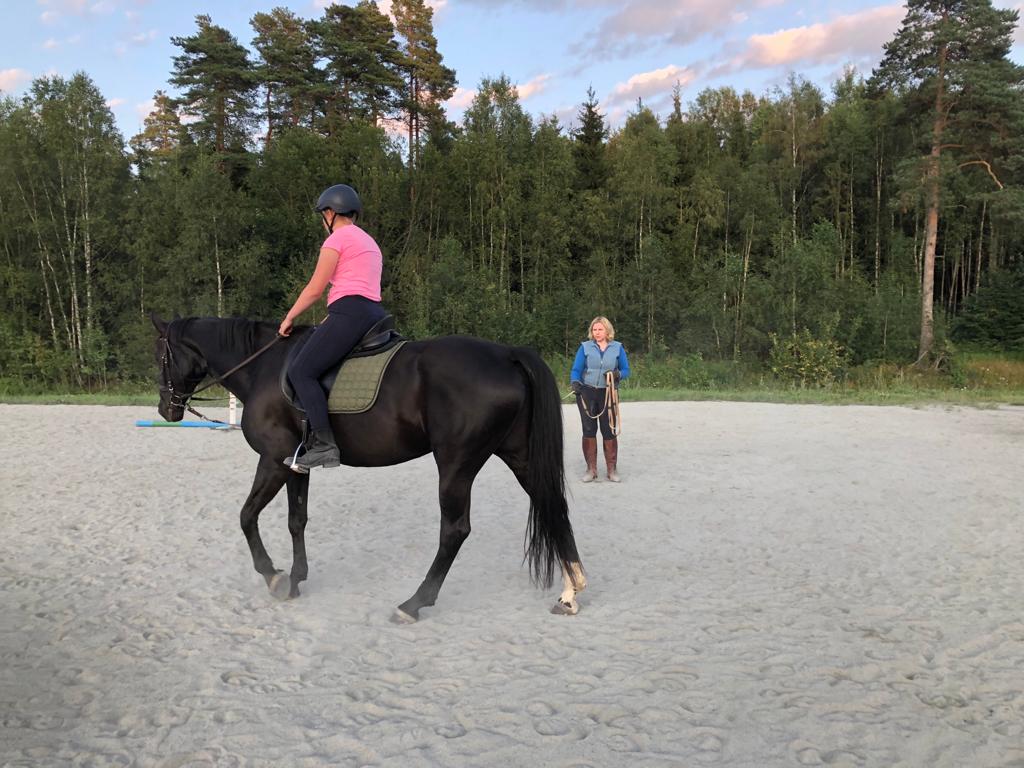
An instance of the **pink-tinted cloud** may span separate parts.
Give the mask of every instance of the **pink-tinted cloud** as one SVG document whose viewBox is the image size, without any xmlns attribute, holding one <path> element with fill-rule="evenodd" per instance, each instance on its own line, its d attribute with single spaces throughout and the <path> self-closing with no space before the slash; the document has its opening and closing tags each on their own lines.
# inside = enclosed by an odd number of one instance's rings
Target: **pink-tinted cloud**
<svg viewBox="0 0 1024 768">
<path fill-rule="evenodd" d="M 48 38 L 42 45 L 42 47 L 47 50 L 54 50 L 76 44 L 80 42 L 82 38 L 82 34 L 74 34 L 62 40 L 59 40 L 55 38 Z"/>
<path fill-rule="evenodd" d="M 670 65 L 657 70 L 635 74 L 625 82 L 616 85 L 607 101 L 609 108 L 626 105 L 631 106 L 639 99 L 649 99 L 670 94 L 677 84 L 684 88 L 695 80 L 700 73 L 696 68 Z"/>
<path fill-rule="evenodd" d="M 1024 45 L 1024 3 L 1020 3 L 1012 7 L 1018 12 L 1018 20 L 1014 35 L 1014 42 L 1018 45 Z"/>
<path fill-rule="evenodd" d="M 451 98 L 444 102 L 444 106 L 447 111 L 463 111 L 471 105 L 476 96 L 477 91 L 474 89 L 469 89 L 457 87 L 455 92 Z"/>
<path fill-rule="evenodd" d="M 652 46 L 665 45 L 684 46 L 708 34 L 722 34 L 737 22 L 748 9 L 758 5 L 758 0 L 629 0 L 616 5 L 617 10 L 602 21 L 596 32 L 588 41 L 575 44 L 571 49 L 575 53 L 587 56 L 624 56 Z"/>
<path fill-rule="evenodd" d="M 515 87 L 520 100 L 524 101 L 544 91 L 551 77 L 551 74 L 542 74 L 532 79 L 524 84 L 517 84 Z"/>
<path fill-rule="evenodd" d="M 146 101 L 134 104 L 134 108 L 140 124 L 144 123 L 145 119 L 151 115 L 156 108 L 155 100 L 151 98 Z"/>
<path fill-rule="evenodd" d="M 9 94 L 13 93 L 17 91 L 31 80 L 31 75 L 28 71 L 18 68 L 12 68 L 8 69 L 0 70 L 0 90 Z"/>
<path fill-rule="evenodd" d="M 376 4 L 381 12 L 393 18 L 391 11 L 391 0 L 376 0 Z M 323 10 L 339 1 L 337 0 L 313 0 L 312 7 L 316 10 Z M 447 0 L 426 0 L 426 5 L 434 10 L 435 14 L 447 5 Z"/>
<path fill-rule="evenodd" d="M 87 9 L 89 4 L 88 0 L 38 0 L 38 4 L 48 9 L 42 15 L 45 21 L 50 21 L 55 20 L 61 16 L 69 14 L 78 15 L 83 14 Z M 100 2 L 106 2 L 109 0 L 100 0 Z"/>
<path fill-rule="evenodd" d="M 713 71 L 712 76 L 747 69 L 792 67 L 798 64 L 819 65 L 881 55 L 884 44 L 892 38 L 905 15 L 905 8 L 899 5 L 887 5 L 873 8 L 857 13 L 839 17 L 830 22 L 785 29 L 769 34 L 753 35 L 747 39 L 745 48 L 736 56 Z"/>
<path fill-rule="evenodd" d="M 106 106 L 111 109 L 122 105 L 126 103 L 126 99 L 118 97 L 109 99 L 105 102 Z"/>
</svg>

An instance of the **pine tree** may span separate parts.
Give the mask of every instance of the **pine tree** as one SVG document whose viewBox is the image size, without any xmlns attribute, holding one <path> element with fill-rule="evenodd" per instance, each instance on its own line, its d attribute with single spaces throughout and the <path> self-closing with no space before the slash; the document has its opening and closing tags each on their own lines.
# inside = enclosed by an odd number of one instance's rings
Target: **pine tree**
<svg viewBox="0 0 1024 768">
<path fill-rule="evenodd" d="M 129 141 L 134 153 L 136 163 L 146 163 L 152 159 L 169 157 L 181 144 L 183 128 L 172 99 L 160 89 L 155 94 L 153 100 L 154 108 L 145 119 L 143 130 Z"/>
<path fill-rule="evenodd" d="M 393 0 L 392 9 L 396 22 L 396 29 L 403 40 L 404 70 L 406 91 L 405 100 L 409 148 L 409 167 L 413 170 L 417 165 L 422 131 L 425 124 L 437 122 L 441 109 L 440 104 L 454 94 L 456 82 L 455 72 L 443 64 L 443 58 L 437 47 L 437 41 L 433 31 L 433 9 L 426 5 L 423 0 Z"/>
<path fill-rule="evenodd" d="M 188 127 L 201 143 L 209 143 L 220 153 L 230 150 L 244 149 L 249 143 L 254 120 L 253 116 L 256 75 L 245 48 L 224 28 L 214 25 L 208 15 L 198 15 L 196 19 L 198 33 L 188 37 L 171 37 L 172 43 L 182 49 L 182 54 L 175 57 L 170 84 L 185 90 L 175 103 L 184 115 L 194 116 L 197 120 Z"/>
<path fill-rule="evenodd" d="M 930 150 L 923 164 L 923 182 L 926 207 L 921 299 L 921 323 L 917 362 L 922 363 L 932 355 L 934 343 L 934 301 L 935 262 L 939 233 L 943 156 L 947 151 L 956 157 L 958 170 L 971 166 L 983 169 L 999 189 L 1003 189 L 999 164 L 1008 151 L 1007 142 L 1022 134 L 1021 88 L 1024 83 L 1024 69 L 1008 60 L 1017 11 L 993 9 L 990 0 L 908 0 L 906 16 L 894 39 L 885 45 L 885 56 L 871 79 L 875 92 L 891 89 L 902 95 L 909 115 L 921 122 Z"/>
<path fill-rule="evenodd" d="M 397 111 L 402 85 L 400 68 L 404 63 L 394 36 L 395 30 L 389 18 L 380 12 L 373 0 L 362 0 L 354 7 L 335 4 L 327 7 L 321 20 L 313 22 L 318 56 L 325 59 L 326 89 L 323 95 L 323 108 L 329 133 L 333 133 L 338 120 L 364 119 L 375 125 L 382 118 L 391 117 Z"/>
<path fill-rule="evenodd" d="M 578 115 L 580 125 L 573 135 L 573 152 L 576 165 L 576 189 L 581 190 L 596 190 L 602 188 L 608 178 L 608 166 L 605 154 L 605 142 L 608 137 L 608 130 L 603 117 L 598 110 L 599 105 L 593 87 L 587 89 L 587 99 L 580 108 Z"/>
<path fill-rule="evenodd" d="M 264 109 L 267 126 L 266 145 L 270 144 L 273 135 L 286 127 L 293 127 L 309 121 L 313 103 L 313 91 L 320 75 L 315 66 L 315 54 L 307 25 L 291 11 L 283 8 L 276 8 L 269 13 L 256 13 L 249 22 L 256 34 L 253 44 L 261 58 L 256 70 L 260 81 L 266 92 Z"/>
</svg>

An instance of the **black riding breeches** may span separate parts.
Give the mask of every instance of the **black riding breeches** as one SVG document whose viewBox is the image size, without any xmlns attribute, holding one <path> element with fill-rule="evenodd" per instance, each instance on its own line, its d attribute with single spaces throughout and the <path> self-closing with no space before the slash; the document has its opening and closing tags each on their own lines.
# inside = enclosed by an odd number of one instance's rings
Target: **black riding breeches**
<svg viewBox="0 0 1024 768">
<path fill-rule="evenodd" d="M 330 429 L 326 394 L 318 381 L 326 371 L 345 357 L 356 345 L 371 327 L 387 314 L 380 303 L 361 296 L 352 295 L 340 298 L 329 305 L 327 318 L 315 328 L 311 336 L 289 367 L 288 377 L 314 431 Z"/>
<path fill-rule="evenodd" d="M 582 423 L 583 437 L 596 437 L 597 429 L 599 423 L 603 439 L 610 440 L 615 437 L 609 423 L 609 414 L 605 407 L 606 389 L 583 385 L 582 389 L 577 398 L 577 405 L 579 409 Z M 592 416 L 601 413 L 599 418 L 595 419 L 587 415 L 587 410 Z"/>
</svg>

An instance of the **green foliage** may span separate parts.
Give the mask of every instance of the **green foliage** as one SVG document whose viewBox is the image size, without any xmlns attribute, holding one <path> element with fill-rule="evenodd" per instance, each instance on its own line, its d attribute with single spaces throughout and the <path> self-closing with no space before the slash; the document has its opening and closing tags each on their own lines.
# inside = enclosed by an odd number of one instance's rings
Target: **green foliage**
<svg viewBox="0 0 1024 768">
<path fill-rule="evenodd" d="M 802 387 L 824 387 L 832 384 L 843 377 L 847 365 L 843 348 L 831 338 L 815 338 L 806 328 L 800 331 L 786 338 L 781 338 L 775 334 L 771 334 L 772 347 L 769 358 L 769 366 L 772 373 L 779 379 L 785 382 Z"/>
<path fill-rule="evenodd" d="M 310 206 L 323 188 L 342 181 L 357 187 L 366 208 L 360 224 L 379 241 L 385 256 L 384 303 L 413 338 L 460 332 L 536 347 L 550 359 L 572 357 L 592 316 L 610 316 L 635 366 L 624 393 L 666 386 L 690 392 L 761 389 L 773 381 L 843 390 L 882 381 L 894 387 L 973 386 L 984 377 L 942 338 L 948 322 L 956 339 L 1007 351 L 1022 346 L 1019 264 L 1024 253 L 1024 101 L 1003 97 L 1022 80 L 1001 52 L 1013 13 L 993 12 L 984 0 L 952 5 L 982 44 L 957 47 L 949 141 L 969 141 L 972 153 L 944 151 L 937 178 L 942 188 L 935 279 L 935 326 L 941 366 L 911 373 L 921 329 L 925 212 L 921 150 L 927 147 L 929 70 L 907 69 L 935 37 L 893 41 L 892 56 L 868 85 L 846 72 L 828 96 L 799 76 L 760 98 L 725 86 L 703 91 L 685 106 L 678 88 L 666 120 L 640 104 L 619 128 L 608 125 L 595 90 L 588 90 L 570 133 L 553 117 L 529 115 L 509 77 L 484 78 L 460 126 L 448 122 L 438 104 L 452 94 L 456 74 L 444 66 L 424 0 L 395 0 L 393 22 L 369 0 L 331 7 L 310 23 L 281 7 L 252 17 L 256 60 L 208 16 L 199 16 L 195 34 L 175 39 L 179 52 L 170 66 L 174 97 L 157 91 L 154 111 L 127 151 L 101 95 L 86 76 L 39 79 L 23 102 L 0 100 L 0 379 L 52 388 L 91 388 L 152 379 L 152 335 L 147 312 L 240 315 L 276 321 L 309 278 L 324 233 Z M 905 26 L 916 29 L 942 2 L 914 0 Z M 319 319 L 322 302 L 305 319 Z"/>
<path fill-rule="evenodd" d="M 1024 265 L 1018 265 L 1016 269 L 993 273 L 982 288 L 968 301 L 962 313 L 956 320 L 952 329 L 952 339 L 969 342 L 989 348 L 1023 352 L 1024 348 Z"/>
</svg>

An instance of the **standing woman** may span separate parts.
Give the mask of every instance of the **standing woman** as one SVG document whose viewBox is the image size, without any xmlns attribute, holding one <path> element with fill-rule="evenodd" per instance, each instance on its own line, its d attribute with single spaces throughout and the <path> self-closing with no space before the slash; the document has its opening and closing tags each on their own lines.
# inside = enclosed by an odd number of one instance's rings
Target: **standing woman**
<svg viewBox="0 0 1024 768">
<path fill-rule="evenodd" d="M 349 353 L 369 329 L 387 314 L 381 305 L 382 254 L 375 240 L 354 223 L 362 211 L 361 201 L 352 187 L 340 183 L 330 187 L 321 194 L 315 207 L 328 234 L 322 246 L 314 273 L 280 325 L 279 334 L 287 337 L 291 332 L 294 320 L 318 301 L 330 283 L 327 318 L 315 330 L 288 369 L 288 376 L 307 415 L 312 433 L 306 452 L 292 464 L 290 458 L 287 462 L 295 471 L 304 472 L 315 466 L 335 467 L 340 465 L 340 452 L 330 425 L 326 395 L 319 382 L 319 376 Z"/>
<path fill-rule="evenodd" d="M 606 317 L 598 316 L 591 321 L 588 333 L 588 340 L 581 343 L 575 358 L 571 373 L 571 387 L 576 394 L 582 422 L 583 433 L 582 446 L 587 468 L 582 478 L 582 482 L 591 482 L 597 479 L 597 448 L 596 431 L 599 423 L 602 434 L 608 480 L 620 483 L 617 467 L 618 444 L 608 420 L 607 374 L 611 371 L 616 389 L 620 380 L 629 376 L 630 370 L 625 350 L 621 343 L 614 340 L 614 327 Z"/>
</svg>

